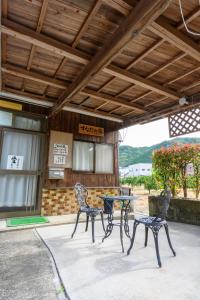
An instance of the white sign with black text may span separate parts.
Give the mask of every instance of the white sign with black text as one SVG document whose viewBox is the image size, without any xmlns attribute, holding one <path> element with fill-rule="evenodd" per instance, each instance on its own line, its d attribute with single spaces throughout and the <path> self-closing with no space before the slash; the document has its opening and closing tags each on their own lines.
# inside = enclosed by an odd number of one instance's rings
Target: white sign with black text
<svg viewBox="0 0 200 300">
<path fill-rule="evenodd" d="M 12 155 L 8 155 L 7 164 L 7 169 L 20 170 L 24 169 L 23 168 L 24 156 Z"/>
</svg>

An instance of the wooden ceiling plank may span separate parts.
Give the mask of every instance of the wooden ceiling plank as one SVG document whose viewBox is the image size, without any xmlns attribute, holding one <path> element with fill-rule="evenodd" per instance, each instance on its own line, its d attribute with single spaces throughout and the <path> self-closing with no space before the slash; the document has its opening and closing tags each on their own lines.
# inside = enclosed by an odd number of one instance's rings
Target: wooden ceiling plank
<svg viewBox="0 0 200 300">
<path fill-rule="evenodd" d="M 171 80 L 170 80 L 163 85 L 165 86 L 169 85 L 189 75 L 199 70 L 200 70 L 200 65 L 197 66 L 197 67 L 189 71 L 184 73 L 185 74 L 180 75 L 175 78 Z"/>
<path fill-rule="evenodd" d="M 192 57 L 198 61 L 200 61 L 200 49 L 199 45 L 190 38 L 181 32 L 171 25 L 166 21 L 165 17 L 161 16 L 152 24 L 151 24 L 149 28 L 151 31 L 175 46 Z"/>
<path fill-rule="evenodd" d="M 191 22 L 195 19 L 200 15 L 200 8 L 199 6 L 195 8 L 185 19 L 186 24 L 190 23 Z M 184 28 L 184 23 L 182 21 L 177 25 L 177 29 L 179 30 Z"/>
<path fill-rule="evenodd" d="M 42 4 L 40 13 L 37 25 L 36 32 L 40 33 L 42 29 L 43 24 L 45 17 L 47 11 L 48 3 L 49 0 L 43 0 L 43 3 Z M 32 62 L 32 61 L 36 47 L 35 45 L 32 45 L 28 61 L 27 66 L 27 70 L 30 70 Z"/>
<path fill-rule="evenodd" d="M 2 66 L 2 70 L 5 74 L 6 73 L 19 77 L 31 80 L 44 84 L 50 85 L 57 88 L 62 89 L 66 89 L 67 84 L 63 81 L 55 79 L 53 79 L 45 75 L 42 75 L 37 73 L 33 71 L 29 71 L 23 68 L 9 64 L 3 64 Z"/>
<path fill-rule="evenodd" d="M 59 112 L 65 104 L 69 99 L 88 83 L 90 79 L 106 65 L 109 64 L 115 54 L 119 52 L 129 41 L 133 39 L 144 31 L 150 23 L 154 21 L 166 8 L 170 1 L 158 0 L 141 0 L 137 5 L 131 12 L 122 24 L 118 28 L 112 36 L 97 53 L 90 62 L 66 91 L 65 95 L 59 99 L 58 104 L 52 109 L 52 114 Z"/>
<path fill-rule="evenodd" d="M 72 44 L 72 48 L 76 48 L 77 45 L 81 38 L 84 34 L 88 28 L 89 25 L 91 21 L 99 9 L 102 4 L 102 0 L 97 0 L 94 4 L 88 15 L 86 17 L 81 27 L 74 40 Z M 68 58 L 64 57 L 61 62 L 56 71 L 55 72 L 54 77 L 61 71 L 63 67 L 66 63 Z"/>
<path fill-rule="evenodd" d="M 97 110 L 98 110 L 110 102 L 108 101 L 106 101 L 100 105 L 99 105 L 94 109 Z"/>
<path fill-rule="evenodd" d="M 121 108 L 121 106 L 117 106 L 119 107 L 115 108 L 108 112 L 111 114 L 115 112 Z"/>
<path fill-rule="evenodd" d="M 106 68 L 105 67 L 104 71 L 109 74 L 117 77 L 125 81 L 138 85 L 142 87 L 158 93 L 172 98 L 173 99 L 177 99 L 180 97 L 179 93 L 176 92 L 170 89 L 168 89 L 154 82 L 149 79 L 146 79 L 140 76 L 129 72 L 129 71 L 119 68 L 115 66 L 110 66 Z"/>
<path fill-rule="evenodd" d="M 128 70 L 130 69 L 139 62 L 145 58 L 143 57 L 145 57 L 158 47 L 164 42 L 163 39 L 159 39 L 159 40 L 153 43 L 149 48 L 144 51 L 135 59 L 125 68 Z"/>
<path fill-rule="evenodd" d="M 179 90 L 181 93 L 193 88 L 200 85 L 200 81 L 198 81 L 200 80 L 196 81 L 187 86 L 182 88 Z"/>
<path fill-rule="evenodd" d="M 134 109 L 141 112 L 144 112 L 145 110 L 142 105 L 137 104 L 133 104 L 121 98 L 111 96 L 107 94 L 101 92 L 97 92 L 93 90 L 86 88 L 84 90 L 80 91 L 80 94 L 85 95 L 91 96 L 90 97 L 95 99 L 108 101 L 111 103 L 123 106 L 129 108 Z"/>
<path fill-rule="evenodd" d="M 152 92 L 153 91 L 148 91 L 139 96 L 130 101 L 132 103 L 133 103 L 145 97 L 146 96 L 150 95 Z"/>
<path fill-rule="evenodd" d="M 91 58 L 91 56 L 82 52 L 82 51 L 73 48 L 43 34 L 39 33 L 36 32 L 24 26 L 17 23 L 4 18 L 2 18 L 2 22 L 1 31 L 2 32 L 11 36 L 47 50 L 57 55 L 66 57 L 72 60 L 85 65 L 88 63 Z"/>
<path fill-rule="evenodd" d="M 159 103 L 164 101 L 169 98 L 167 97 L 163 96 L 165 97 L 162 97 L 162 98 L 151 102 L 145 105 L 145 108 L 149 107 L 157 103 Z"/>
<path fill-rule="evenodd" d="M 150 78 L 152 77 L 172 64 L 181 59 L 185 57 L 186 55 L 185 53 L 181 53 L 177 55 L 173 58 L 169 60 L 165 63 L 163 64 L 157 69 L 149 74 L 146 78 Z"/>
<path fill-rule="evenodd" d="M 150 48 L 145 51 L 135 59 L 129 65 L 126 69 L 129 69 L 139 62 L 143 59 L 154 50 L 165 42 L 165 39 L 162 37 L 161 39 L 154 43 L 153 44 Z M 145 78 L 150 78 L 152 77 L 172 64 L 178 60 L 181 59 L 187 55 L 184 52 L 181 56 L 181 54 L 165 63 L 158 68 L 158 69 L 154 71 L 148 76 Z M 200 8 L 198 7 L 197 6 L 186 18 L 186 23 L 190 23 L 193 20 L 200 15 Z M 179 30 L 183 28 L 185 23 L 181 22 L 175 27 Z M 114 76 L 108 85 L 109 84 L 113 82 L 115 78 Z M 136 85 L 132 85 L 133 88 Z M 122 95 L 123 93 L 123 92 L 119 94 Z M 126 92 L 126 90 L 123 91 Z M 129 89 L 132 87 L 128 88 Z"/>
</svg>

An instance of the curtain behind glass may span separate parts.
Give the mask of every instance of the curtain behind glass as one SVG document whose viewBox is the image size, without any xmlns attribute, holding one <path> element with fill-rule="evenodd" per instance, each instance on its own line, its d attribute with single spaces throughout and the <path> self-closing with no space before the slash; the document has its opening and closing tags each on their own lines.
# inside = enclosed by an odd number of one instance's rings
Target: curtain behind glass
<svg viewBox="0 0 200 300">
<path fill-rule="evenodd" d="M 15 155 L 22 156 L 24 157 L 23 164 L 23 170 L 38 170 L 39 164 L 39 156 L 41 140 L 41 137 L 36 135 L 26 134 L 6 131 L 4 132 L 3 149 L 2 147 L 1 163 L 1 168 L 6 170 L 7 166 L 8 155 Z"/>
<path fill-rule="evenodd" d="M 0 175 L 0 207 L 27 207 L 34 206 L 36 202 L 37 190 L 37 176 L 17 175 L 12 175 L 8 174 L 10 175 Z"/>
<path fill-rule="evenodd" d="M 93 143 L 80 142 L 76 141 L 73 146 L 73 170 L 82 171 L 93 171 L 94 169 L 93 161 L 94 149 Z"/>
<path fill-rule="evenodd" d="M 100 144 L 96 144 L 95 149 L 95 153 L 96 157 L 95 162 L 95 172 L 98 173 L 113 173 L 113 147 L 112 145 Z"/>
</svg>

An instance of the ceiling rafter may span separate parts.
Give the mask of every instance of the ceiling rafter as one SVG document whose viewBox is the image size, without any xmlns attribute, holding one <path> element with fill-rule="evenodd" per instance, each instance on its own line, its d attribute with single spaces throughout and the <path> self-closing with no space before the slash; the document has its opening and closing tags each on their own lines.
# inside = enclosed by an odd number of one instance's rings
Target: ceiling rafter
<svg viewBox="0 0 200 300">
<path fill-rule="evenodd" d="M 118 105 L 124 106 L 124 107 L 133 109 L 140 112 L 144 112 L 145 111 L 144 107 L 138 104 L 133 104 L 122 98 L 114 97 L 110 95 L 102 93 L 103 92 L 96 92 L 93 90 L 86 88 L 84 90 L 80 91 L 80 94 L 90 96 L 90 97 L 95 99 L 108 101 L 111 103 Z"/>
<path fill-rule="evenodd" d="M 155 42 L 147 49 L 130 63 L 126 68 L 127 70 L 134 66 L 135 65 L 143 59 L 154 50 L 165 42 L 165 38 L 162 36 L 159 40 Z M 147 76 L 146 78 L 148 78 L 152 77 L 156 74 L 163 70 L 178 60 L 184 58 L 186 55 L 186 53 L 182 53 L 184 54 L 180 54 L 180 56 L 176 57 L 175 58 L 170 60 L 166 63 L 163 64 L 157 69 L 149 75 L 150 77 Z M 190 23 L 193 20 L 200 15 L 200 8 L 198 7 L 197 6 L 186 18 L 186 23 Z M 109 80 L 98 89 L 98 91 L 101 91 L 112 83 L 117 78 L 113 77 Z M 184 26 L 183 22 L 181 22 L 176 26 L 177 30 L 184 28 Z M 119 94 L 121 95 L 125 92 L 126 92 L 130 90 L 136 85 L 132 84 L 127 90 L 127 91 L 125 89 Z M 130 5 L 131 1 L 124 1 Z M 118 95 L 117 93 L 116 97 Z"/>
<path fill-rule="evenodd" d="M 88 83 L 92 76 L 102 69 L 104 66 L 109 64 L 115 54 L 119 52 L 130 40 L 134 39 L 134 36 L 137 36 L 143 32 L 151 22 L 152 22 L 165 10 L 169 3 L 169 1 L 157 0 L 141 0 L 134 9 L 125 20 L 118 28 L 112 36 L 112 39 L 106 42 L 102 48 L 100 49 L 87 66 L 80 74 L 77 78 L 60 98 L 56 106 L 52 109 L 52 115 L 60 111 L 65 103 L 69 101 L 69 98 L 75 94 Z"/>
<path fill-rule="evenodd" d="M 115 66 L 108 66 L 110 67 L 104 69 L 104 73 L 105 72 L 116 77 L 121 78 L 121 79 L 137 85 L 141 86 L 145 88 L 161 94 L 164 95 L 171 97 L 172 99 L 176 99 L 180 97 L 181 95 L 177 92 L 173 90 L 169 89 L 166 88 L 161 85 L 160 85 L 149 79 L 144 78 L 138 75 L 131 73 L 128 71 Z"/>
<path fill-rule="evenodd" d="M 42 101 L 43 102 L 45 102 L 45 107 L 47 103 L 48 105 L 48 107 L 52 107 L 55 100 L 56 99 L 54 99 L 47 97 L 44 98 L 42 95 L 34 95 L 27 92 L 6 87 L 7 88 L 4 88 L 2 92 L 8 92 L 13 94 L 13 97 L 17 96 L 21 96 L 22 102 L 27 102 L 25 96 L 31 100 L 36 101 L 38 102 L 38 98 L 40 101 L 42 107 L 43 105 Z M 97 116 L 98 114 L 99 118 L 101 116 L 106 118 L 106 117 L 110 118 L 111 116 L 113 119 L 113 121 L 121 122 L 123 121 L 123 117 L 101 111 L 96 112 L 96 110 L 90 108 L 72 104 L 71 103 L 67 103 L 67 105 L 63 107 L 63 110 L 67 110 L 76 112 L 77 109 L 79 113 L 82 112 L 83 114 L 86 113 L 90 112 Z M 20 101 L 19 98 L 16 98 L 16 100 Z M 30 102 L 30 101 L 28 102 L 29 104 Z M 23 99 L 24 96 L 24 101 Z"/>
<path fill-rule="evenodd" d="M 21 67 L 16 66 L 9 64 L 2 64 L 2 72 L 6 73 L 19 77 L 26 79 L 32 80 L 46 85 L 50 85 L 57 88 L 62 89 L 66 89 L 67 83 L 64 81 L 52 78 L 48 76 L 40 74 L 34 71 L 29 71 Z"/>
<path fill-rule="evenodd" d="M 198 44 L 193 40 L 189 37 L 184 34 L 168 23 L 165 17 L 161 16 L 154 23 L 150 25 L 149 30 L 150 30 L 157 35 L 166 40 L 173 45 L 192 57 L 198 61 L 200 61 L 200 48 Z"/>
</svg>

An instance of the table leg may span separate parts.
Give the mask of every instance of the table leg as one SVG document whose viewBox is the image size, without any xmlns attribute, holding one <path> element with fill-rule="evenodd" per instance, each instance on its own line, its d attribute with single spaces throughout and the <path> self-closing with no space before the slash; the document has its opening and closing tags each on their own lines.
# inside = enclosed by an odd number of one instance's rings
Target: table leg
<svg viewBox="0 0 200 300">
<path fill-rule="evenodd" d="M 107 221 L 108 219 L 108 223 L 106 227 L 105 234 L 102 240 L 102 242 L 108 237 L 111 235 L 113 228 L 114 224 L 113 226 L 113 215 L 111 212 L 109 215 L 108 213 Z"/>
<path fill-rule="evenodd" d="M 130 235 L 129 224 L 128 225 L 129 217 L 128 219 L 130 208 L 130 202 L 125 206 L 124 211 L 124 231 L 126 235 L 129 239 L 131 239 Z"/>
<path fill-rule="evenodd" d="M 120 223 L 120 239 L 122 248 L 122 252 L 124 252 L 123 237 L 123 218 L 124 220 L 123 212 L 123 208 L 121 208 L 121 212 Z"/>
</svg>

